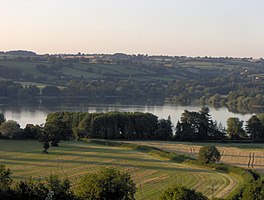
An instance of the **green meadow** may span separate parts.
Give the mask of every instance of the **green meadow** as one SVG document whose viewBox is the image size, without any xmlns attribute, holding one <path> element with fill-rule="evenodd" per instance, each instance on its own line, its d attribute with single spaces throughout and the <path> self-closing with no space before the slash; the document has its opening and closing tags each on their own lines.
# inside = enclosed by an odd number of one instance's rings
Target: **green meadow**
<svg viewBox="0 0 264 200">
<path fill-rule="evenodd" d="M 78 184 L 78 179 L 86 173 L 93 172 L 103 167 L 113 167 L 130 173 L 137 186 L 136 199 L 156 199 L 165 188 L 174 184 L 180 184 L 197 190 L 210 197 L 214 196 L 219 197 L 226 197 L 243 182 L 242 177 L 234 175 L 222 173 L 209 169 L 186 164 L 175 163 L 168 160 L 145 153 L 121 147 L 106 146 L 87 142 L 76 141 L 62 142 L 59 147 L 49 149 L 49 154 L 42 154 L 41 144 L 36 141 L 28 141 L 0 140 L 0 163 L 5 165 L 12 170 L 12 177 L 16 180 L 26 179 L 30 177 L 36 180 L 40 179 L 44 179 L 50 174 L 57 174 L 63 177 L 68 177 L 74 185 Z"/>
</svg>

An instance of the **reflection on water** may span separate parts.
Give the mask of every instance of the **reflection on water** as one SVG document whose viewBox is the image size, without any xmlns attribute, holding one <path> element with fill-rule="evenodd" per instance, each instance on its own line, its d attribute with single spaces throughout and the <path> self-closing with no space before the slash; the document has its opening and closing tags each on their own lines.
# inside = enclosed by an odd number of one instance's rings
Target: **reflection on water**
<svg viewBox="0 0 264 200">
<path fill-rule="evenodd" d="M 48 99 L 50 100 L 14 101 L 0 101 L 0 110 L 5 116 L 7 120 L 11 119 L 17 121 L 23 128 L 27 123 L 34 124 L 41 124 L 45 122 L 46 117 L 48 113 L 58 111 L 68 111 L 73 112 L 77 111 L 82 112 L 107 112 L 111 111 L 130 112 L 147 112 L 152 113 L 156 115 L 160 118 L 166 118 L 170 115 L 174 126 L 180 118 L 181 115 L 186 109 L 190 111 L 196 111 L 200 110 L 201 106 L 199 105 L 184 106 L 168 104 L 164 104 L 161 100 L 156 99 L 155 101 L 151 101 L 147 99 L 129 100 L 125 99 L 117 100 L 110 99 L 84 100 L 66 100 Z M 252 114 L 244 114 L 246 115 L 230 112 L 226 107 L 218 108 L 214 108 L 210 107 L 210 111 L 212 116 L 212 119 L 222 123 L 226 127 L 226 120 L 230 117 L 237 117 L 242 120 L 246 121 L 250 118 Z"/>
</svg>

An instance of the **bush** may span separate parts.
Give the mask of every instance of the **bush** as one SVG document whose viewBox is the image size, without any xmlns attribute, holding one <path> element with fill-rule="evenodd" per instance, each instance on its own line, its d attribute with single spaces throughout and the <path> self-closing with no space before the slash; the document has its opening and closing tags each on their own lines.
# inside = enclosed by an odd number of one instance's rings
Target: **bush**
<svg viewBox="0 0 264 200">
<path fill-rule="evenodd" d="M 42 127 L 38 126 L 40 125 L 27 124 L 25 128 L 24 129 L 24 133 L 23 138 L 28 139 L 38 139 L 38 138 L 42 131 Z"/>
<path fill-rule="evenodd" d="M 181 186 L 174 186 L 167 189 L 163 192 L 159 198 L 159 200 L 208 200 L 208 198 L 200 193 L 199 192 L 195 192 L 195 190 L 189 189 L 185 187 Z"/>
<path fill-rule="evenodd" d="M 0 165 L 0 189 L 2 189 L 6 187 L 10 187 L 11 183 L 12 182 L 10 169 L 6 169 L 4 165 Z"/>
<path fill-rule="evenodd" d="M 132 181 L 131 176 L 127 173 L 118 171 L 118 170 L 110 168 L 105 168 L 107 169 L 103 169 L 96 173 L 92 173 L 88 174 L 82 178 L 79 184 L 76 189 L 76 193 L 79 198 L 85 200 L 100 200 L 104 199 L 111 200 L 135 200 L 134 196 L 136 191 L 136 187 L 134 182 Z"/>
<path fill-rule="evenodd" d="M 11 177 L 11 173 L 9 169 L 6 169 L 4 165 L 0 165 L 0 199 L 3 200 L 1 199 L 7 200 L 12 199 L 13 195 L 12 191 L 10 187 L 11 187 L 12 180 Z"/>
<path fill-rule="evenodd" d="M 34 181 L 31 179 L 20 181 L 15 184 L 15 186 L 11 192 L 12 198 L 12 199 L 25 200 L 23 199 L 32 200 L 45 200 L 49 199 L 62 200 L 72 200 L 76 199 L 71 189 L 70 181 L 68 179 L 62 180 L 60 180 L 58 176 L 54 175 L 50 175 L 46 180 L 47 181 Z"/>
<path fill-rule="evenodd" d="M 255 181 L 250 184 L 248 184 L 248 186 L 243 190 L 242 197 L 241 199 L 244 200 L 263 200 L 264 198 L 264 180 L 262 179 L 258 179 L 260 180 Z"/>
<path fill-rule="evenodd" d="M 205 146 L 200 149 L 199 152 L 198 160 L 202 163 L 205 164 L 219 162 L 221 158 L 221 155 L 219 151 L 215 146 L 209 145 L 210 146 Z"/>
</svg>

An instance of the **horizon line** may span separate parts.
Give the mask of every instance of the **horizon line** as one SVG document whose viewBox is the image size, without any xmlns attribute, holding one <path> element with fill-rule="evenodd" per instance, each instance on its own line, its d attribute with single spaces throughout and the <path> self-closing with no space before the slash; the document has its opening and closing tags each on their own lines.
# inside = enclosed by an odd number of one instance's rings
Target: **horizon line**
<svg viewBox="0 0 264 200">
<path fill-rule="evenodd" d="M 172 57 L 178 57 L 197 58 L 226 58 L 247 59 L 263 59 L 264 55 L 263 57 L 246 56 L 226 56 L 228 55 L 222 56 L 203 55 L 184 55 L 160 54 L 139 53 L 132 53 L 118 52 L 114 52 L 108 53 L 110 52 L 105 53 L 107 52 L 85 53 L 80 51 L 76 53 L 44 53 L 40 53 L 36 51 L 32 50 L 24 49 L 14 49 L 10 50 L 0 50 L 0 53 L 6 53 L 14 51 L 23 51 L 36 53 L 36 54 L 41 56 L 46 55 L 76 55 L 80 53 L 82 55 L 106 55 L 123 54 L 128 55 L 130 56 L 135 55 L 151 56 L 155 57 L 156 56 L 167 57 L 165 56 Z"/>
</svg>

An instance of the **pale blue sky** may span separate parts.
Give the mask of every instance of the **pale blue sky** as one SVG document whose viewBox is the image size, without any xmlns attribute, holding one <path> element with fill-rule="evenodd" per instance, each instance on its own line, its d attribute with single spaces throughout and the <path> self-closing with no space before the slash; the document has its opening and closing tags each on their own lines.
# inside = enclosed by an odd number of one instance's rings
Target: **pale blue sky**
<svg viewBox="0 0 264 200">
<path fill-rule="evenodd" d="M 26 49 L 35 51 L 39 53 L 75 53 L 79 52 L 88 53 L 109 53 L 122 52 L 132 54 L 144 53 L 149 54 L 200 56 L 210 55 L 208 56 L 264 57 L 264 1 L 260 0 L 0 0 L 0 50 Z"/>
</svg>

